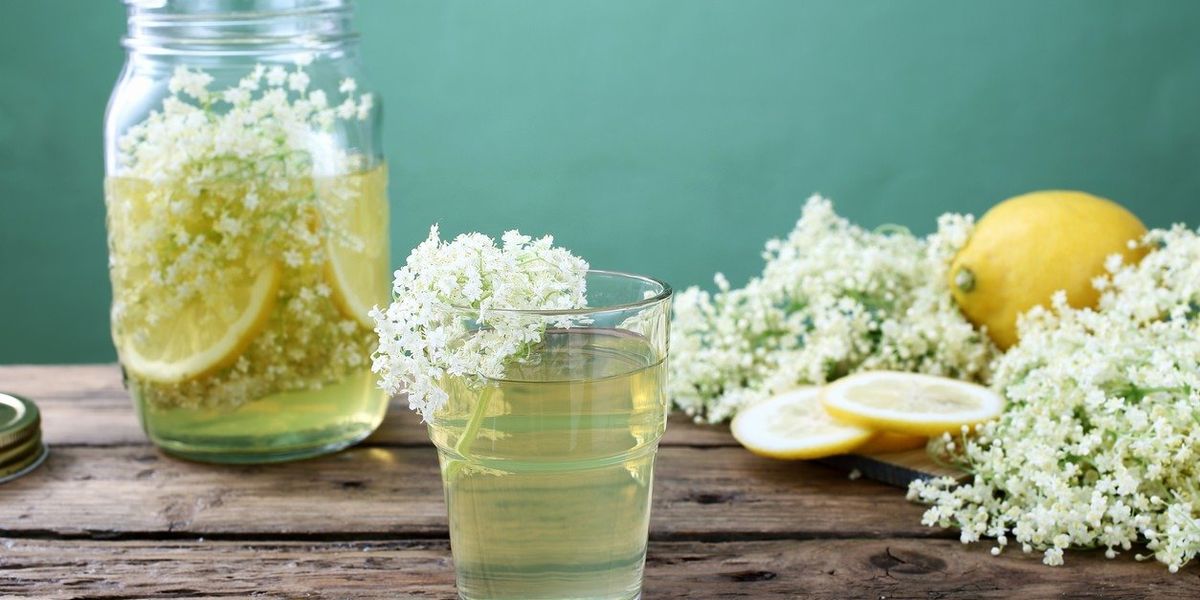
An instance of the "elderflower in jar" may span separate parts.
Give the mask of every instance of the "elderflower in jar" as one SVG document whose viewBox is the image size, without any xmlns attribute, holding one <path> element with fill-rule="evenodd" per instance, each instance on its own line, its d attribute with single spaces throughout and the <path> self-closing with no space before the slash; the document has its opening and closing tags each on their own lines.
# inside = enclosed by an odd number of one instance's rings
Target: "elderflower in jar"
<svg viewBox="0 0 1200 600">
<path fill-rule="evenodd" d="M 372 306 L 386 302 L 389 290 L 386 173 L 380 150 L 380 112 L 376 95 L 365 89 L 348 0 L 246 0 L 238 3 L 190 0 L 129 0 L 128 58 L 106 113 L 106 197 L 114 343 L 143 425 L 151 440 L 168 452 L 193 459 L 220 462 L 260 462 L 298 458 L 336 450 L 365 438 L 381 421 L 388 400 L 371 377 Z"/>
</svg>

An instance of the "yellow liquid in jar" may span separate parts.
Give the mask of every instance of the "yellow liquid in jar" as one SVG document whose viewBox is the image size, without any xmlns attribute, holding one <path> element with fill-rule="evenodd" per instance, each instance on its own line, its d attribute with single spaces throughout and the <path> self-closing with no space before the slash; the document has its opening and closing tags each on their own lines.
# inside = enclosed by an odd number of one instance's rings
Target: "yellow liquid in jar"
<svg viewBox="0 0 1200 600">
<path fill-rule="evenodd" d="M 160 407 L 137 397 L 142 423 L 154 442 L 166 450 L 181 455 L 225 462 L 243 462 L 235 457 L 246 456 L 249 463 L 298 458 L 340 449 L 369 435 L 379 424 L 388 399 L 376 386 L 374 374 L 367 368 L 318 389 L 276 393 L 258 398 L 232 408 L 182 408 Z"/>
<path fill-rule="evenodd" d="M 334 450 L 362 439 L 380 423 L 388 401 L 368 369 L 375 338 L 366 310 L 387 301 L 389 286 L 386 167 L 382 166 L 329 178 L 248 179 L 207 181 L 195 186 L 160 184 L 141 179 L 110 177 L 106 182 L 111 276 L 113 288 L 113 335 L 129 386 L 149 437 L 166 450 L 190 458 L 220 462 L 258 462 L 296 458 Z"/>
</svg>

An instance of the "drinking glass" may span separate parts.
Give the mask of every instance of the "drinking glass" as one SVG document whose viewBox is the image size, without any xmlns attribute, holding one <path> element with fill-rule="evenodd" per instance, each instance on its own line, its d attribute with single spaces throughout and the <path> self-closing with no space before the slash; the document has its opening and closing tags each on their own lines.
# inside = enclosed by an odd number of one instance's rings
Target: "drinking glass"
<svg viewBox="0 0 1200 600">
<path fill-rule="evenodd" d="M 472 380 L 447 376 L 442 383 L 450 398 L 427 426 L 437 448 L 449 517 L 451 545 L 461 599 L 632 599 L 640 596 L 647 542 L 654 458 L 666 425 L 665 364 L 668 354 L 671 287 L 657 279 L 630 274 L 592 270 L 587 275 L 588 308 L 565 311 L 497 311 L 515 319 L 542 319 L 548 324 L 542 339 L 508 362 L 503 379 Z"/>
</svg>

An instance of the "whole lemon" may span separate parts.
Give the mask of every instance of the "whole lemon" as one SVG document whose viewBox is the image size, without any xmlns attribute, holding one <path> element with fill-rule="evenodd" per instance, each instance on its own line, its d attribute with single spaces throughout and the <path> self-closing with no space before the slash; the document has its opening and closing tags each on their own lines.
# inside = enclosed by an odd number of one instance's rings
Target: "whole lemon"
<svg viewBox="0 0 1200 600">
<path fill-rule="evenodd" d="M 978 326 L 985 326 L 993 341 L 1003 350 L 1017 342 L 1016 320 L 1019 315 L 1038 305 L 1049 305 L 1052 295 L 1059 290 L 1065 290 L 1069 304 L 1075 307 L 1095 306 L 1099 296 L 1091 281 L 1105 272 L 1104 264 L 1107 257 L 1115 253 L 1123 254 L 1126 262 L 1137 262 L 1146 253 L 1142 247 L 1130 248 L 1129 242 L 1143 237 L 1147 229 L 1136 216 L 1115 202 L 1078 191 L 1039 191 L 1011 198 L 994 206 L 981 218 L 967 243 L 952 261 L 949 282 L 954 297 L 965 316 Z"/>
</svg>

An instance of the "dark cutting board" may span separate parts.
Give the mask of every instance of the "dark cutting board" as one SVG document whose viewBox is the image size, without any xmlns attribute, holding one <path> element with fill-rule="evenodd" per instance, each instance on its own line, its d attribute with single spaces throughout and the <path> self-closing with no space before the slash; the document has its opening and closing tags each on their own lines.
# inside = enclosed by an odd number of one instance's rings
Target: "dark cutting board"
<svg viewBox="0 0 1200 600">
<path fill-rule="evenodd" d="M 967 473 L 958 469 L 939 464 L 932 459 L 924 448 L 898 452 L 864 455 L 850 454 L 831 457 L 819 461 L 850 472 L 856 469 L 866 478 L 904 488 L 913 480 L 948 476 L 960 481 L 968 477 Z"/>
</svg>

